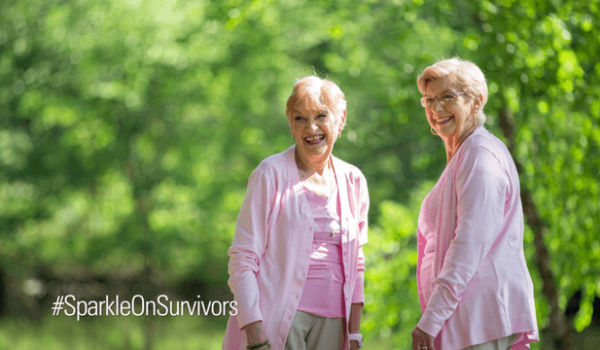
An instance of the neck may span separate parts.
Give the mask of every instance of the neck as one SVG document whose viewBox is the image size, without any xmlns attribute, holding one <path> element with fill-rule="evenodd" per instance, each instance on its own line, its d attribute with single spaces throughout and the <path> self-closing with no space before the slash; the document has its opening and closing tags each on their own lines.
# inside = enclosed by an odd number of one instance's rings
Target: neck
<svg viewBox="0 0 600 350">
<path fill-rule="evenodd" d="M 455 133 L 451 135 L 445 136 L 439 136 L 443 139 L 445 146 L 447 158 L 447 163 L 449 163 L 452 158 L 456 153 L 462 144 L 473 132 L 477 126 L 475 126 L 464 132 L 460 133 Z"/>
<path fill-rule="evenodd" d="M 329 158 L 329 154 L 319 157 L 315 159 L 310 159 L 299 153 L 296 148 L 295 157 L 296 162 L 298 169 L 307 172 L 315 172 L 322 176 L 326 168 L 328 163 Z"/>
</svg>

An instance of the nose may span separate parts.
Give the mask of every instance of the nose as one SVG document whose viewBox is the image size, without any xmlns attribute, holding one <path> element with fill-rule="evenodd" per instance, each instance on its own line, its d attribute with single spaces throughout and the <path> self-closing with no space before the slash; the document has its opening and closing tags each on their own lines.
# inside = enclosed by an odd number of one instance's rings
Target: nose
<svg viewBox="0 0 600 350">
<path fill-rule="evenodd" d="M 440 111 L 444 108 L 439 100 L 435 99 L 433 103 L 432 109 L 435 111 Z"/>
<path fill-rule="evenodd" d="M 316 120 L 311 120 L 307 123 L 307 127 L 310 132 L 316 131 L 318 127 L 317 128 L 317 124 Z"/>
</svg>

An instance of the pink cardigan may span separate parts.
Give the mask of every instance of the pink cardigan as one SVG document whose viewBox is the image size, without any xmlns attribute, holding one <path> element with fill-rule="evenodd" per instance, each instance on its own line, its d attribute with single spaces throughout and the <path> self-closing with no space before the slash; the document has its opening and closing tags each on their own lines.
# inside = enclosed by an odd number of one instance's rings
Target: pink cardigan
<svg viewBox="0 0 600 350">
<path fill-rule="evenodd" d="M 518 174 L 510 153 L 504 144 L 481 125 L 468 137 L 448 164 L 431 193 L 428 208 L 422 208 L 430 226 L 435 232 L 436 242 L 432 272 L 433 290 L 430 300 L 424 300 L 421 290 L 420 269 L 426 243 L 425 235 L 418 229 L 418 259 L 417 276 L 421 308 L 424 313 L 417 327 L 431 335 L 437 336 L 436 342 L 445 350 L 461 349 L 517 333 L 521 334 L 513 346 L 515 350 L 529 348 L 527 344 L 539 340 L 532 283 L 523 251 L 523 239 L 524 225 Z"/>
<path fill-rule="evenodd" d="M 295 145 L 285 151 L 266 158 L 250 176 L 245 198 L 238 217 L 233 243 L 228 252 L 230 257 L 228 282 L 237 303 L 238 314 L 229 319 L 222 349 L 235 350 L 247 348 L 246 337 L 241 328 L 256 321 L 263 320 L 263 330 L 273 350 L 283 350 L 291 324 L 296 313 L 306 278 L 312 247 L 314 222 L 308 202 L 304 196 L 295 161 Z M 350 314 L 351 303 L 363 303 L 364 254 L 361 247 L 367 242 L 367 219 L 369 200 L 366 180 L 359 169 L 332 156 L 341 202 L 342 251 L 345 276 L 344 291 L 346 316 Z M 350 348 L 347 337 L 344 349 Z"/>
</svg>

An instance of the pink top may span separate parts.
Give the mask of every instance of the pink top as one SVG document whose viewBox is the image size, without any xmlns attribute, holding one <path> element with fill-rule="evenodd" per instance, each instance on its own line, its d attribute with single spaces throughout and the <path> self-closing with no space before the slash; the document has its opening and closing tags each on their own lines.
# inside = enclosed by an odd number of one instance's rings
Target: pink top
<svg viewBox="0 0 600 350">
<path fill-rule="evenodd" d="M 525 259 L 523 248 L 524 225 L 518 174 L 510 153 L 504 144 L 480 125 L 465 141 L 446 167 L 439 180 L 424 202 L 419 217 L 418 234 L 418 258 L 417 277 L 421 307 L 423 315 L 417 326 L 423 331 L 436 337 L 436 341 L 443 350 L 463 349 L 467 347 L 508 336 L 515 333 L 521 334 L 511 348 L 516 350 L 527 349 L 529 343 L 539 340 L 532 283 Z"/>
<path fill-rule="evenodd" d="M 304 187 L 304 192 L 314 218 L 314 235 L 307 277 L 298 310 L 319 316 L 331 318 L 344 317 L 344 297 L 343 293 L 344 273 L 342 258 L 341 235 L 341 228 L 339 222 L 339 199 L 336 185 L 333 193 L 327 198 L 323 198 Z"/>
<path fill-rule="evenodd" d="M 284 152 L 265 158 L 249 178 L 246 194 L 238 218 L 233 242 L 229 250 L 229 284 L 237 304 L 238 315 L 229 318 L 222 349 L 233 350 L 243 350 L 247 346 L 246 337 L 241 329 L 248 324 L 262 320 L 263 330 L 273 350 L 283 350 L 291 324 L 298 308 L 308 272 L 314 233 L 314 220 L 307 200 L 304 196 L 295 161 L 295 145 Z M 359 169 L 332 156 L 339 192 L 342 259 L 344 270 L 344 310 L 346 315 L 350 314 L 351 303 L 363 303 L 364 256 L 362 246 L 367 243 L 369 197 L 366 180 Z M 343 349 L 350 349 L 347 334 L 349 321 L 346 317 L 346 340 Z"/>
</svg>

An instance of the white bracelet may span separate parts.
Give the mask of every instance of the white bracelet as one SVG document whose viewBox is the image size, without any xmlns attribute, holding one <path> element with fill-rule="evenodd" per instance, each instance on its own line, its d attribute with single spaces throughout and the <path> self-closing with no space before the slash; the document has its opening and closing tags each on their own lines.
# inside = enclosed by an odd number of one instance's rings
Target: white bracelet
<svg viewBox="0 0 600 350">
<path fill-rule="evenodd" d="M 363 339 L 362 334 L 358 333 L 350 333 L 349 336 L 349 340 L 354 340 L 358 342 L 359 347 L 360 349 L 363 345 Z"/>
</svg>

